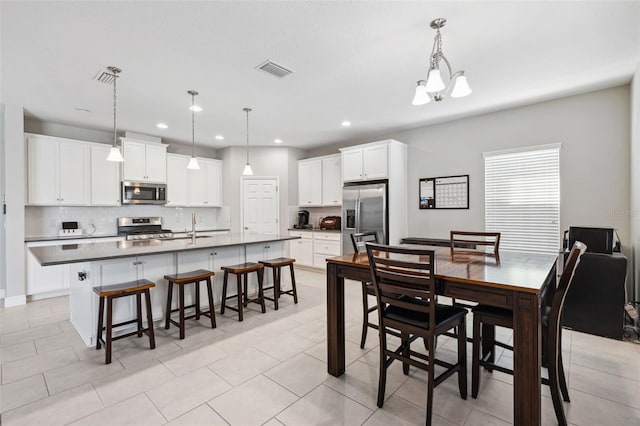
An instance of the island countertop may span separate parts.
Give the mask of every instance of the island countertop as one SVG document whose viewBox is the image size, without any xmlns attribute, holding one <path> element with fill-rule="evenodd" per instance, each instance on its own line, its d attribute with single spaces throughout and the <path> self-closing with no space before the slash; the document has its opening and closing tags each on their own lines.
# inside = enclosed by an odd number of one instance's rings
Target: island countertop
<svg viewBox="0 0 640 426">
<path fill-rule="evenodd" d="M 232 246 L 264 243 L 300 239 L 296 236 L 281 235 L 249 234 L 231 233 L 226 235 L 204 236 L 198 237 L 193 245 L 191 238 L 168 240 L 150 240 L 132 241 L 100 242 L 85 244 L 72 244 L 38 247 L 30 247 L 29 249 L 40 264 L 45 266 L 92 261 L 167 253 Z"/>
</svg>

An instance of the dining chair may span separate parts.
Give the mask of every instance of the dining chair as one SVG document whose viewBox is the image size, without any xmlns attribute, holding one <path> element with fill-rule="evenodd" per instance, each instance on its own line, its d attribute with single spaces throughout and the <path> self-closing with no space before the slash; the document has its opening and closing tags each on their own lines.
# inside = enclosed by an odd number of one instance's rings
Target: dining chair
<svg viewBox="0 0 640 426">
<path fill-rule="evenodd" d="M 500 232 L 486 232 L 464 231 L 450 231 L 450 249 L 452 258 L 457 255 L 477 255 L 492 256 L 499 260 L 499 252 Z M 488 247 L 491 251 L 486 251 Z"/>
<path fill-rule="evenodd" d="M 368 295 L 376 296 L 372 285 L 370 282 L 362 281 L 363 320 L 360 347 L 364 348 L 366 340 L 368 327 L 378 330 L 378 325 L 369 321 L 369 313 L 377 311 L 377 304 L 369 308 L 368 299 Z M 365 243 L 369 242 L 378 243 L 377 233 L 374 231 L 370 231 L 366 232 L 356 233 L 351 234 L 351 239 L 355 253 L 366 253 Z"/>
<path fill-rule="evenodd" d="M 467 310 L 453 306 L 438 304 L 436 300 L 434 267 L 435 257 L 433 250 L 399 247 L 368 243 L 366 246 L 378 307 L 380 362 L 377 406 L 383 408 L 387 371 L 394 360 L 402 361 L 404 375 L 408 374 L 410 365 L 424 370 L 428 372 L 426 413 L 426 425 L 431 425 L 434 388 L 456 372 L 458 376 L 458 385 L 461 398 L 467 399 L 466 358 L 466 334 L 465 321 Z M 454 327 L 458 327 L 458 358 L 455 365 L 435 357 L 435 337 Z M 428 354 L 411 351 L 411 343 L 419 338 L 424 339 L 428 350 Z M 396 348 L 389 348 L 387 340 L 388 333 L 395 336 L 400 335 L 400 345 Z M 444 367 L 445 371 L 435 377 L 435 365 Z"/>
<path fill-rule="evenodd" d="M 563 366 L 561 344 L 561 337 L 562 333 L 561 324 L 562 312 L 567 292 L 573 281 L 575 271 L 586 248 L 586 244 L 576 241 L 566 261 L 558 286 L 554 291 L 550 306 L 543 306 L 542 314 L 542 344 L 548 370 L 548 379 L 543 378 L 542 383 L 549 385 L 555 413 L 559 425 L 567 425 L 564 408 L 560 399 L 560 392 L 564 401 L 570 402 Z M 495 370 L 508 374 L 513 374 L 513 370 L 495 364 L 495 346 L 498 345 L 513 350 L 511 346 L 495 341 L 493 330 L 496 326 L 500 326 L 513 329 L 513 311 L 505 309 L 492 307 L 480 304 L 473 308 L 473 337 L 472 360 L 472 397 L 477 398 L 480 380 L 480 365 L 490 371 Z M 480 356 L 481 346 L 488 349 L 487 354 L 483 349 L 483 357 Z"/>
</svg>

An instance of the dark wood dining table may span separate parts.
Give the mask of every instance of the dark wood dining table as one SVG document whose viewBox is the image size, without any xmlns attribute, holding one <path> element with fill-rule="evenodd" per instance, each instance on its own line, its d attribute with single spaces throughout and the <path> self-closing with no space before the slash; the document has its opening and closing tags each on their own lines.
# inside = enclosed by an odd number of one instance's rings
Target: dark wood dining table
<svg viewBox="0 0 640 426">
<path fill-rule="evenodd" d="M 437 293 L 446 296 L 514 310 L 513 340 L 514 354 L 513 360 L 514 378 L 513 391 L 514 399 L 514 425 L 539 425 L 541 418 L 541 322 L 540 309 L 548 289 L 556 286 L 556 255 L 502 251 L 499 259 L 481 256 L 451 256 L 450 248 L 419 246 L 436 251 L 435 273 Z M 328 344 L 328 372 L 336 377 L 345 373 L 345 302 L 344 285 L 345 279 L 371 282 L 371 274 L 366 253 L 327 258 L 327 322 Z"/>
</svg>

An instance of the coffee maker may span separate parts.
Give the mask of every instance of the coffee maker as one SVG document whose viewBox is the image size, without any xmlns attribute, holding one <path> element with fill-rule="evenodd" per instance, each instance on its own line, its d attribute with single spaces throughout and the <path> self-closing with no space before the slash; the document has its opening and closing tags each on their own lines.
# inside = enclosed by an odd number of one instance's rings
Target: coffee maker
<svg viewBox="0 0 640 426">
<path fill-rule="evenodd" d="M 294 224 L 294 228 L 297 229 L 306 229 L 311 228 L 311 225 L 309 225 L 309 211 L 305 210 L 299 210 L 297 214 L 297 223 Z"/>
</svg>

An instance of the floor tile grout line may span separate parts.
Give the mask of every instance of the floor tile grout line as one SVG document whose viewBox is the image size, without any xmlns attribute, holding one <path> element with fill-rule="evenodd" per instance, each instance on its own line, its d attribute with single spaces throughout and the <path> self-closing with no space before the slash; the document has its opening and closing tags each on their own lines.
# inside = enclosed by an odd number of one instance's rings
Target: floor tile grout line
<svg viewBox="0 0 640 426">
<path fill-rule="evenodd" d="M 579 362 L 571 362 L 569 365 L 573 364 L 578 366 L 582 368 L 584 368 L 601 373 L 628 380 L 635 382 L 640 382 L 640 380 L 636 380 L 632 378 L 613 373 L 609 371 L 602 370 L 597 368 L 593 368 L 592 366 L 585 365 Z M 640 361 L 640 356 L 639 358 L 639 363 Z M 569 370 L 571 370 L 570 367 Z"/>
</svg>

